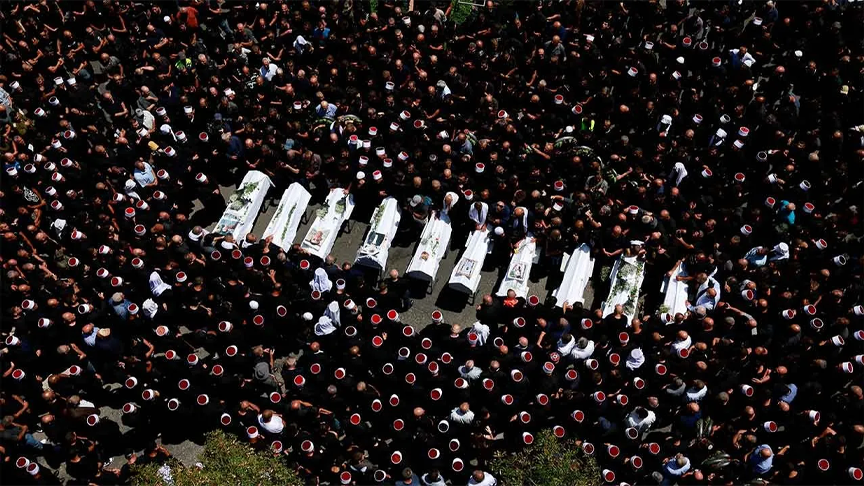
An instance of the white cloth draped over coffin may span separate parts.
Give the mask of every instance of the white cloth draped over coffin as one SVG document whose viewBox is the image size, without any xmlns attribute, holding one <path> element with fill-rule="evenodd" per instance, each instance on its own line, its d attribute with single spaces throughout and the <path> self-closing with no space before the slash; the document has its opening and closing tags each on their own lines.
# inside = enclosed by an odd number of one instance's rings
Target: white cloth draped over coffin
<svg viewBox="0 0 864 486">
<path fill-rule="evenodd" d="M 382 270 L 386 267 L 390 247 L 395 236 L 401 220 L 401 209 L 395 198 L 387 196 L 375 210 L 370 220 L 370 226 L 362 244 L 357 253 L 355 263 L 361 265 Z"/>
<path fill-rule="evenodd" d="M 687 314 L 686 302 L 688 299 L 688 287 L 687 282 L 677 280 L 677 276 L 685 276 L 687 275 L 683 267 L 683 263 L 676 267 L 672 274 L 661 286 L 661 290 L 664 294 L 664 300 L 663 305 L 669 309 L 666 312 L 674 316 L 678 313 Z"/>
<path fill-rule="evenodd" d="M 481 276 L 481 271 L 490 245 L 489 232 L 476 230 L 471 233 L 466 244 L 466 250 L 452 271 L 448 285 L 455 290 L 465 293 L 472 294 L 476 292 Z"/>
<path fill-rule="evenodd" d="M 259 171 L 252 170 L 247 173 L 235 191 L 229 198 L 226 209 L 214 228 L 212 232 L 222 234 L 231 234 L 237 242 L 241 242 L 252 229 L 268 190 L 274 185 L 267 175 Z"/>
<path fill-rule="evenodd" d="M 421 234 L 419 243 L 413 257 L 408 266 L 406 273 L 409 277 L 430 282 L 434 280 L 440 265 L 449 245 L 452 232 L 452 228 L 448 218 L 444 215 L 440 218 L 435 215 L 428 220 Z"/>
<path fill-rule="evenodd" d="M 595 261 L 591 254 L 591 249 L 587 244 L 583 243 L 567 259 L 563 277 L 560 286 L 553 292 L 553 296 L 557 299 L 556 307 L 562 307 L 566 301 L 571 305 L 577 302 L 584 303 L 584 292 L 593 273 L 594 269 Z"/>
<path fill-rule="evenodd" d="M 610 274 L 610 294 L 604 302 L 602 316 L 605 317 L 613 313 L 615 306 L 619 304 L 623 306 L 628 325 L 636 315 L 640 289 L 644 279 L 644 262 L 639 261 L 636 257 L 629 257 L 621 256 L 616 262 Z"/>
<path fill-rule="evenodd" d="M 534 260 L 537 254 L 537 246 L 535 241 L 531 237 L 527 237 L 520 241 L 512 257 L 496 295 L 504 298 L 507 294 L 508 290 L 514 290 L 518 297 L 526 298 L 529 290 L 529 279 Z"/>
<path fill-rule="evenodd" d="M 311 198 L 310 194 L 301 184 L 294 182 L 284 192 L 274 215 L 263 234 L 262 239 L 272 236 L 272 243 L 286 251 L 290 249 L 296 235 L 297 230 Z"/>
<path fill-rule="evenodd" d="M 330 191 L 323 206 L 316 211 L 316 217 L 301 244 L 301 248 L 311 254 L 323 259 L 330 253 L 343 223 L 349 219 L 354 208 L 354 199 L 352 194 L 345 195 L 343 188 L 335 188 Z"/>
</svg>

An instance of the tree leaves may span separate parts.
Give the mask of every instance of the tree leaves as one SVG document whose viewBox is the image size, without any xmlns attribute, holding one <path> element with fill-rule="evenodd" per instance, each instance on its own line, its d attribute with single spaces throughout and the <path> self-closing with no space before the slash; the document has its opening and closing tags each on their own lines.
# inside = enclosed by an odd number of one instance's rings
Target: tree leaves
<svg viewBox="0 0 864 486">
<path fill-rule="evenodd" d="M 497 452 L 489 468 L 502 486 L 521 486 L 525 485 L 548 486 L 594 486 L 600 483 L 600 471 L 594 459 L 582 452 L 572 439 L 557 439 L 550 430 L 544 430 L 537 433 L 533 444 L 516 453 Z"/>
</svg>

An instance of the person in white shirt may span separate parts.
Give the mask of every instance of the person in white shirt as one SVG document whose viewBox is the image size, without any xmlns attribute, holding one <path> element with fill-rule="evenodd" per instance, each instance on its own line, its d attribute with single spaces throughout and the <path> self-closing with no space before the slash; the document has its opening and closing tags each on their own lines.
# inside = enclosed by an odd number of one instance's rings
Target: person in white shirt
<svg viewBox="0 0 864 486">
<path fill-rule="evenodd" d="M 277 74 L 278 66 L 270 61 L 270 59 L 265 57 L 262 62 L 264 63 L 260 69 L 260 73 L 267 81 L 271 81 L 273 77 Z"/>
<path fill-rule="evenodd" d="M 473 203 L 469 210 L 469 219 L 475 223 L 475 230 L 481 230 L 485 229 L 486 225 L 486 219 L 488 215 L 488 204 L 483 202 L 477 202 Z"/>
<path fill-rule="evenodd" d="M 470 486 L 493 486 L 497 485 L 497 479 L 489 473 L 479 470 L 475 470 L 471 478 L 467 484 Z"/>
<path fill-rule="evenodd" d="M 592 356 L 595 349 L 595 343 L 588 339 L 583 337 L 578 340 L 575 346 L 572 351 L 572 357 L 577 360 L 590 358 Z"/>
<path fill-rule="evenodd" d="M 261 428 L 271 434 L 280 434 L 283 430 L 285 426 L 285 422 L 281 416 L 268 409 L 263 411 L 262 413 L 258 415 L 258 422 Z"/>
<path fill-rule="evenodd" d="M 463 402 L 460 406 L 455 408 L 451 411 L 450 418 L 450 422 L 459 424 L 468 425 L 472 423 L 474 418 L 474 413 L 470 409 L 468 402 Z"/>
</svg>

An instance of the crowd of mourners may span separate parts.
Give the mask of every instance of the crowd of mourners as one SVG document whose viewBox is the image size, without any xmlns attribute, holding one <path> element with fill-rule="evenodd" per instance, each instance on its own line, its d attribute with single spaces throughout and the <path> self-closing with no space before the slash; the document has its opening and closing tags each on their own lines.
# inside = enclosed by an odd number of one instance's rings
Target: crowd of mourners
<svg viewBox="0 0 864 486">
<path fill-rule="evenodd" d="M 468 11 L 463 3 L 380 0 L 373 6 L 359 0 L 243 2 L 217 0 L 42 2 L 5 2 L 0 47 L 2 314 L 0 457 L 5 484 L 119 484 L 129 480 L 129 469 L 110 460 L 124 454 L 131 465 L 167 461 L 165 446 L 221 428 L 280 458 L 309 484 L 496 485 L 489 461 L 499 452 L 519 452 L 546 429 L 596 458 L 602 473 L 597 484 L 729 484 L 760 480 L 778 484 L 860 484 L 864 452 L 864 303 L 862 273 L 864 122 L 862 115 L 862 7 L 842 0 L 804 1 L 479 2 Z M 448 210 L 454 224 L 453 259 L 471 230 L 487 228 L 496 240 L 490 265 L 507 265 L 513 243 L 534 237 L 542 253 L 534 273 L 560 283 L 562 257 L 587 243 L 595 260 L 593 305 L 558 304 L 537 286 L 529 298 L 483 296 L 451 323 L 439 311 L 412 322 L 398 318 L 418 296 L 397 269 L 377 281 L 330 256 L 322 260 L 251 234 L 240 240 L 207 231 L 226 207 L 219 187 L 237 184 L 249 170 L 262 171 L 276 184 L 272 197 L 297 181 L 320 203 L 331 187 L 355 194 L 358 221 L 366 221 L 379 200 L 392 195 L 404 206 L 401 231 L 410 239 L 422 222 Z M 646 262 L 639 312 L 630 320 L 621 308 L 604 317 L 599 307 L 609 289 L 609 269 L 622 255 Z M 686 312 L 663 313 L 661 283 L 678 267 L 689 292 Z M 99 413 L 107 407 L 122 410 L 122 424 Z M 460 196 L 453 208 L 443 207 L 448 191 Z"/>
</svg>

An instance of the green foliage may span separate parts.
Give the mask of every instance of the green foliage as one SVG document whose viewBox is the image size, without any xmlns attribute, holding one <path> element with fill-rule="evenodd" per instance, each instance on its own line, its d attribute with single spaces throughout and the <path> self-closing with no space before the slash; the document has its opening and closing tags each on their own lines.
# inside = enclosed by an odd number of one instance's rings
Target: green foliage
<svg viewBox="0 0 864 486">
<path fill-rule="evenodd" d="M 131 482 L 132 486 L 207 486 L 211 485 L 232 486 L 263 485 L 277 484 L 282 485 L 302 485 L 301 481 L 294 471 L 288 468 L 281 458 L 272 454 L 258 451 L 220 430 L 207 433 L 204 450 L 200 458 L 203 468 L 185 466 L 175 459 L 170 460 L 166 464 L 170 470 L 170 477 L 166 472 L 165 466 L 157 464 L 149 464 L 142 466 L 133 466 Z"/>
<path fill-rule="evenodd" d="M 491 472 L 502 486 L 594 486 L 602 482 L 599 468 L 594 458 L 583 453 L 580 447 L 577 447 L 572 439 L 557 439 L 550 430 L 543 430 L 535 435 L 534 443 L 516 454 L 497 453 L 490 466 Z"/>
<path fill-rule="evenodd" d="M 468 3 L 460 3 L 459 0 L 452 0 L 452 7 L 450 13 L 450 20 L 451 20 L 458 25 L 468 20 L 473 15 L 473 6 Z M 462 0 L 465 1 L 471 1 L 476 3 L 478 0 Z"/>
</svg>

